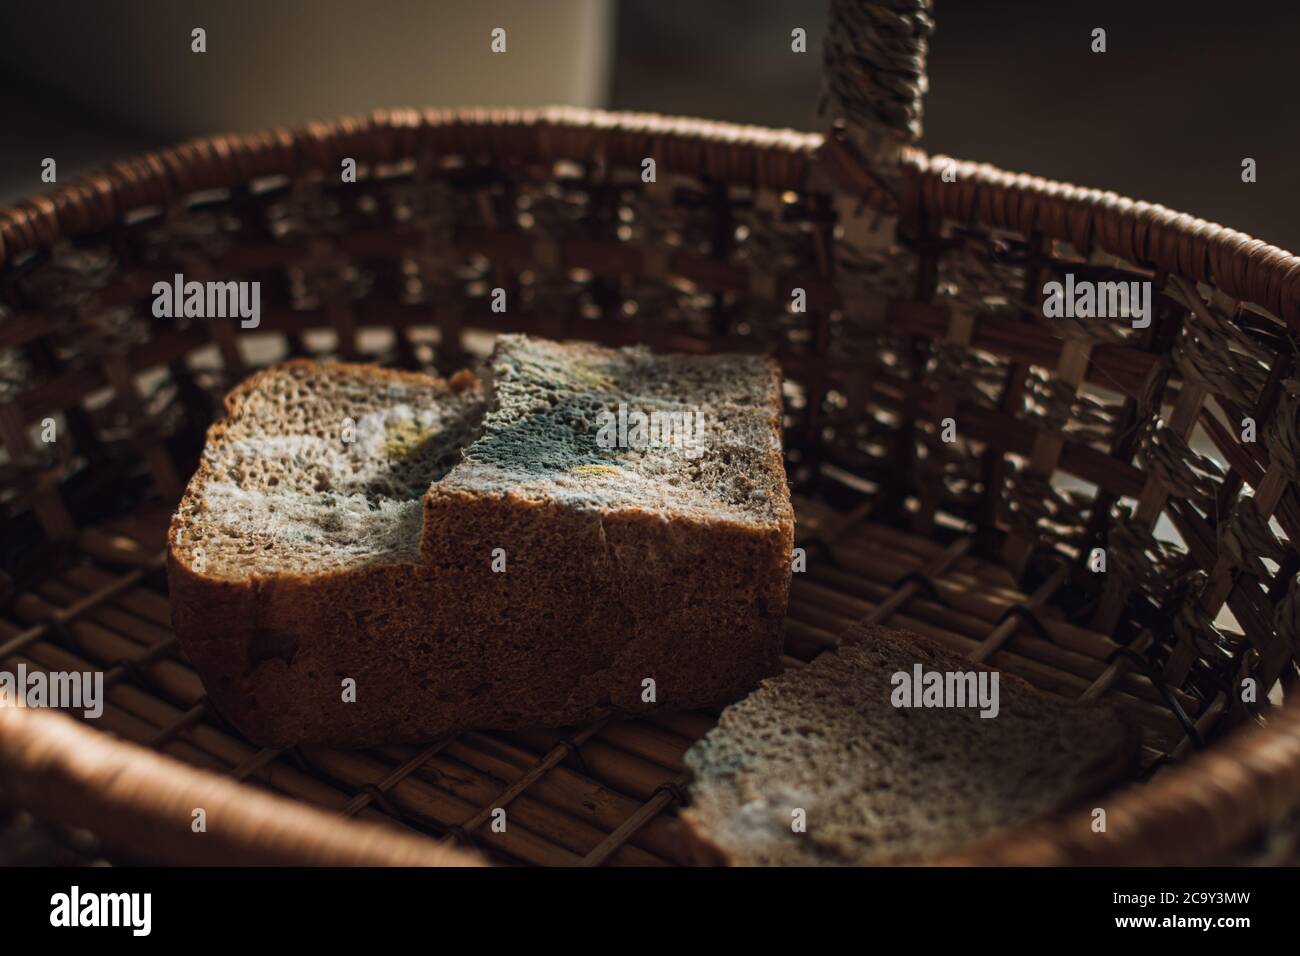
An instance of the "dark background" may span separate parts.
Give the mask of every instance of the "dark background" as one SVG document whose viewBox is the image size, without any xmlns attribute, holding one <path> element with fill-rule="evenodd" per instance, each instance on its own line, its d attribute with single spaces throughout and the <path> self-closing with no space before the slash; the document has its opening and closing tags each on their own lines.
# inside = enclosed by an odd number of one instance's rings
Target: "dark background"
<svg viewBox="0 0 1300 956">
<path fill-rule="evenodd" d="M 374 0 L 353 4 L 330 0 L 239 0 L 156 3 L 120 0 L 93 5 L 109 18 L 79 17 L 83 2 L 7 3 L 0 23 L 0 204 L 49 189 L 38 180 L 40 158 L 57 155 L 61 182 L 91 165 L 197 133 L 242 130 L 391 105 L 535 105 L 555 99 L 553 78 L 577 57 L 593 65 L 571 102 L 820 130 L 816 110 L 826 9 L 821 0 L 574 0 L 566 3 L 495 0 Z M 924 141 L 927 149 L 1154 201 L 1249 232 L 1285 248 L 1300 249 L 1300 124 L 1297 115 L 1300 4 L 1289 2 L 1202 2 L 1198 0 L 938 0 Z M 503 59 L 489 60 L 481 27 L 491 21 L 511 27 L 510 73 L 500 73 Z M 188 58 L 188 23 L 219 22 L 204 58 Z M 790 30 L 799 25 L 809 32 L 809 53 L 790 53 Z M 602 54 L 566 22 L 577 7 Z M 1091 30 L 1107 29 L 1108 53 L 1090 53 Z M 1258 183 L 1241 183 L 1241 160 L 1258 160 Z M 482 57 L 451 63 L 455 49 L 482 50 Z M 556 21 L 553 33 L 537 25 L 548 15 Z"/>
<path fill-rule="evenodd" d="M 937 30 L 931 43 L 924 138 L 925 149 L 1152 201 L 1243 230 L 1285 248 L 1300 248 L 1300 7 L 1291 0 L 1220 2 L 1195 0 L 935 0 Z M 629 0 L 621 5 L 612 99 L 618 108 L 658 110 L 803 129 L 822 129 L 810 105 L 816 101 L 826 4 L 783 0 L 668 2 Z M 765 51 L 788 44 L 789 28 L 798 25 L 809 29 L 810 55 L 779 58 Z M 1258 183 L 1241 183 L 1241 160 L 1249 155 L 1258 161 Z M 1107 30 L 1107 53 L 1089 51 L 1094 27 Z"/>
</svg>

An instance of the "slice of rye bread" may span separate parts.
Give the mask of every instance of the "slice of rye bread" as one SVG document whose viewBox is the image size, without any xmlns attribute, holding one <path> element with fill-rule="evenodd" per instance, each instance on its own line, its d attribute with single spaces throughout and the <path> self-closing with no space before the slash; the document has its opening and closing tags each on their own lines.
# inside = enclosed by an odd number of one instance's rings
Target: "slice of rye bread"
<svg viewBox="0 0 1300 956">
<path fill-rule="evenodd" d="M 515 650 L 510 668 L 485 675 L 484 699 L 495 703 L 497 720 L 570 723 L 606 712 L 643 713 L 653 707 L 691 708 L 732 702 L 778 668 L 790 576 L 794 519 L 782 459 L 780 371 L 771 359 L 749 356 L 656 356 L 643 349 L 612 349 L 501 335 L 486 375 L 492 393 L 482 435 L 426 497 L 422 552 L 430 564 L 457 577 L 474 607 L 464 639 Z M 663 441 L 643 447 L 618 447 L 618 435 L 600 430 L 623 406 L 628 413 L 628 445 L 637 444 L 635 412 L 700 414 L 704 424 L 699 443 Z M 504 560 L 504 574 L 493 570 L 493 557 Z"/>
<path fill-rule="evenodd" d="M 498 357 L 517 349 L 555 356 L 599 356 L 626 380 L 625 397 L 648 403 L 686 394 L 733 427 L 710 438 L 704 454 L 684 464 L 670 452 L 609 452 L 602 466 L 559 475 L 558 485 L 604 478 L 623 461 L 644 461 L 641 510 L 626 496 L 602 513 L 595 501 L 545 500 L 536 481 L 553 461 L 551 406 L 523 413 L 510 428 L 539 431 L 534 447 L 514 446 L 514 454 L 542 464 L 532 478 L 486 490 L 458 484 L 447 498 L 421 504 L 420 495 L 448 469 L 479 430 L 486 400 L 476 380 L 462 372 L 449 383 L 367 367 L 294 362 L 255 376 L 232 393 L 170 530 L 169 570 L 175 630 L 218 707 L 247 737 L 264 746 L 310 742 L 351 745 L 427 740 L 457 729 L 563 725 L 621 709 L 644 713 L 643 679 L 657 681 L 656 705 L 715 705 L 734 700 L 776 667 L 788 582 L 792 524 L 779 447 L 779 396 L 774 366 L 754 359 L 663 359 L 507 339 Z M 677 504 L 650 479 L 654 470 L 690 499 Z M 510 370 L 501 366 L 496 396 L 511 401 Z M 506 573 L 493 572 L 491 547 L 507 547 Z M 442 524 L 445 546 L 429 547 L 428 529 Z M 340 439 L 344 418 L 355 421 L 356 442 Z M 565 390 L 565 400 L 581 404 L 587 384 Z M 344 702 L 342 681 L 355 680 L 356 701 Z M 567 370 L 582 380 L 590 364 L 574 361 Z M 474 478 L 474 455 L 455 474 Z"/>
<path fill-rule="evenodd" d="M 423 495 L 431 481 L 447 471 L 479 429 L 485 393 L 475 377 L 463 371 L 447 381 L 370 366 L 293 360 L 250 377 L 226 397 L 227 417 L 210 428 L 202 460 L 173 519 L 169 533 L 168 573 L 174 630 L 214 702 L 230 721 L 259 745 L 285 745 L 304 741 L 365 743 L 423 737 L 441 721 L 438 694 L 450 692 L 454 679 L 428 689 L 425 672 L 411 669 L 412 647 L 427 646 L 439 604 L 437 582 L 418 557 Z M 357 681 L 357 704 L 344 704 L 342 681 Z"/>
<path fill-rule="evenodd" d="M 718 725 L 685 755 L 693 776 L 690 807 L 680 815 L 685 834 L 698 862 L 717 865 L 871 865 L 927 862 L 938 859 L 1013 826 L 1052 814 L 1097 791 L 1132 768 L 1137 757 L 1137 736 L 1109 704 L 1072 702 L 1045 694 L 1012 675 L 1000 674 L 998 716 L 981 718 L 978 708 L 896 708 L 891 702 L 895 672 L 911 676 L 917 663 L 926 671 L 963 672 L 987 670 L 919 635 L 881 627 L 860 626 L 849 631 L 844 644 L 807 665 L 763 682 L 753 694 L 723 711 Z M 794 831 L 795 809 L 806 813 L 806 832 Z"/>
</svg>

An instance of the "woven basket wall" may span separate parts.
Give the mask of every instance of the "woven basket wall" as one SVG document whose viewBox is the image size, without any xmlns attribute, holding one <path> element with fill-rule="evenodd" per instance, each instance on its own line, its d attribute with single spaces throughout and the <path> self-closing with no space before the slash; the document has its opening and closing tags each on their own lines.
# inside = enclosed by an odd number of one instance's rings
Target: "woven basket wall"
<svg viewBox="0 0 1300 956">
<path fill-rule="evenodd" d="M 1157 206 L 917 151 L 930 0 L 835 0 L 826 48 L 826 137 L 681 119 L 581 111 L 396 111 L 257 134 L 208 138 L 136 158 L 0 213 L 0 667 L 106 671 L 111 703 L 87 729 L 24 711 L 0 721 L 0 806 L 29 808 L 82 851 L 127 860 L 290 862 L 445 862 L 447 838 L 505 862 L 654 864 L 685 862 L 672 826 L 685 749 L 714 723 L 707 712 L 512 734 L 468 733 L 421 748 L 257 750 L 215 714 L 169 632 L 162 535 L 223 394 L 256 367 L 292 355 L 334 356 L 450 373 L 507 330 L 671 351 L 768 351 L 787 374 L 786 456 L 808 568 L 793 581 L 786 654 L 806 662 L 860 618 L 910 627 L 1061 696 L 1112 698 L 1143 730 L 1142 774 L 1104 799 L 1106 833 L 1073 816 L 1017 832 L 978 852 L 978 862 L 1209 862 L 1293 859 L 1300 793 L 1300 707 L 1293 702 L 1300 627 L 1300 375 L 1293 366 L 1300 316 L 1300 259 L 1249 237 Z M 151 286 L 179 272 L 187 278 L 261 281 L 262 323 L 153 318 Z M 1043 285 L 1068 274 L 1097 281 L 1151 281 L 1152 324 L 1044 318 Z M 221 840 L 188 840 L 192 800 L 216 786 L 190 766 L 229 776 Z M 484 824 L 504 805 L 513 823 L 500 835 Z M 509 312 L 490 310 L 491 289 L 507 289 Z M 345 158 L 358 161 L 358 182 L 340 182 Z M 385 823 L 386 843 L 353 817 Z M 656 182 L 642 182 L 643 159 L 656 160 Z"/>
</svg>

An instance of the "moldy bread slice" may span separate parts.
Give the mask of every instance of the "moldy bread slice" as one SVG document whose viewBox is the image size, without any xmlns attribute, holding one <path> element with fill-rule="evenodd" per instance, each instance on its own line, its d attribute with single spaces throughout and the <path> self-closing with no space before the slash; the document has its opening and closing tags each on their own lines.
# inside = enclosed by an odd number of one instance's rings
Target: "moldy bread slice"
<svg viewBox="0 0 1300 956">
<path fill-rule="evenodd" d="M 838 650 L 825 652 L 809 664 L 767 680 L 748 697 L 724 710 L 717 726 L 689 750 L 684 761 L 693 775 L 690 806 L 681 816 L 684 831 L 699 862 L 732 865 L 870 865 L 929 862 L 942 859 L 1014 827 L 1067 808 L 1125 775 L 1136 765 L 1138 736 L 1108 702 L 1080 702 L 1054 697 L 1009 674 L 998 674 L 996 709 L 973 706 L 896 706 L 895 691 L 921 671 L 954 676 L 971 673 L 989 683 L 995 673 L 919 635 L 882 627 L 860 625 L 850 630 Z"/>
<path fill-rule="evenodd" d="M 492 643 L 513 659 L 508 669 L 486 679 L 484 692 L 521 723 L 548 715 L 574 721 L 608 709 L 637 715 L 655 707 L 688 708 L 732 701 L 778 667 L 789 582 L 794 519 L 782 461 L 780 371 L 770 358 L 732 355 L 682 356 L 501 336 L 488 365 L 490 400 L 481 435 L 426 496 L 422 554 L 431 566 L 462 581 L 471 640 Z M 637 413 L 652 424 L 639 435 Z"/>
</svg>

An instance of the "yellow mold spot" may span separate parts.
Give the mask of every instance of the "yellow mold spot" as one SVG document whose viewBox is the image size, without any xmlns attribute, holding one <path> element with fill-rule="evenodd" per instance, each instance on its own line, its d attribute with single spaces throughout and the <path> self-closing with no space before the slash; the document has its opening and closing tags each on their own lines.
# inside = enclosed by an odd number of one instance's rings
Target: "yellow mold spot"
<svg viewBox="0 0 1300 956">
<path fill-rule="evenodd" d="M 575 472 L 587 474 L 618 474 L 620 471 L 619 467 L 606 465 L 582 465 L 571 469 Z"/>
<path fill-rule="evenodd" d="M 609 392 L 616 390 L 616 385 L 612 377 L 594 366 L 578 363 L 571 365 L 558 370 L 565 384 L 579 391 Z"/>
<path fill-rule="evenodd" d="M 383 455 L 388 458 L 404 458 L 415 452 L 432 437 L 432 432 L 420 426 L 413 420 L 389 422 L 385 429 L 385 440 L 383 446 Z"/>
</svg>

